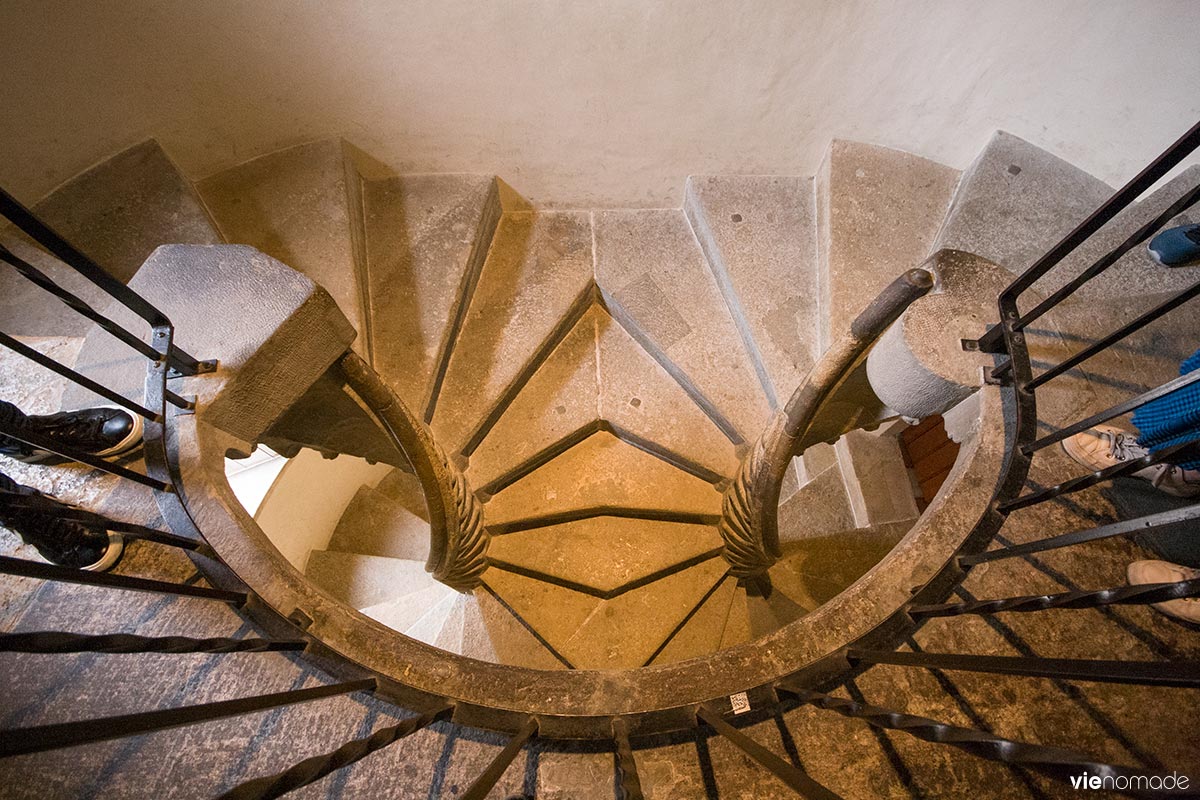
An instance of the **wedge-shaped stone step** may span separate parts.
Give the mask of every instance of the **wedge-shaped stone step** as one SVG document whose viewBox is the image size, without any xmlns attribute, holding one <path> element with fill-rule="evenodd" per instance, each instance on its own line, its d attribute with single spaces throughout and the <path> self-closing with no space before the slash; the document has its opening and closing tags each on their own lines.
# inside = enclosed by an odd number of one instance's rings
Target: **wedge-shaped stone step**
<svg viewBox="0 0 1200 800">
<path fill-rule="evenodd" d="M 361 267 L 354 259 L 346 164 L 340 141 L 327 140 L 298 145 L 256 158 L 199 181 L 196 186 L 227 242 L 252 246 L 302 273 L 327 290 L 359 333 L 355 345 L 359 352 L 366 352 L 365 316 L 362 304 Z"/>
<path fill-rule="evenodd" d="M 493 537 L 489 549 L 489 558 L 493 569 L 507 569 L 554 582 L 561 582 L 592 593 L 616 594 L 633 584 L 640 583 L 685 564 L 717 554 L 723 545 L 720 536 L 713 526 L 604 516 L 600 516 Z"/>
<path fill-rule="evenodd" d="M 490 569 L 483 580 L 557 652 L 573 666 L 580 669 L 629 669 L 643 666 L 658 652 L 693 611 L 727 573 L 728 565 L 718 556 L 609 600 L 500 570 Z"/>
<path fill-rule="evenodd" d="M 515 212 L 503 214 L 453 350 L 432 422 L 436 437 L 449 450 L 468 454 L 479 444 L 477 431 L 483 426 L 508 388 L 542 359 L 535 357 L 539 350 L 557 343 L 574 322 L 572 310 L 582 311 L 592 289 L 592 240 L 589 214 L 578 212 Z M 410 369 L 406 361 L 399 368 Z"/>
<path fill-rule="evenodd" d="M 388 600 L 361 608 L 364 614 L 387 626 L 407 635 L 410 629 L 424 618 L 434 608 L 447 601 L 452 601 L 457 593 L 452 589 L 440 583 L 432 582 L 424 588 L 394 597 Z"/>
<path fill-rule="evenodd" d="M 855 516 L 847 495 L 840 467 L 834 462 L 779 505 L 778 522 L 780 542 L 788 542 L 849 529 L 856 526 Z"/>
<path fill-rule="evenodd" d="M 839 337 L 849 332 L 850 323 L 894 278 L 920 265 L 930 252 L 959 177 L 959 171 L 911 154 L 873 145 L 836 140 L 831 145 L 817 179 L 818 236 L 820 264 L 821 353 Z"/>
<path fill-rule="evenodd" d="M 360 610 L 433 586 L 453 591 L 436 581 L 425 572 L 423 562 L 377 556 L 319 550 L 315 550 L 310 553 L 305 569 L 305 575 L 317 585 L 348 605 Z"/>
<path fill-rule="evenodd" d="M 756 589 L 739 584 L 733 594 L 726 623 L 720 641 L 719 649 L 725 649 L 766 635 L 803 616 L 818 605 L 811 597 L 806 588 L 787 583 L 783 586 L 776 586 L 773 581 L 771 594 L 764 596 Z"/>
<path fill-rule="evenodd" d="M 614 313 L 639 332 L 639 341 L 651 352 L 660 352 L 695 389 L 724 421 L 723 429 L 740 441 L 753 442 L 769 414 L 769 406 L 751 359 L 703 253 L 682 210 L 649 210 L 645 211 L 608 211 L 595 213 L 596 277 Z"/>
<path fill-rule="evenodd" d="M 1112 187 L 1075 166 L 1009 133 L 998 131 L 963 175 L 936 241 L 935 249 L 948 248 L 974 253 L 1019 274 L 1089 215 L 1113 193 Z"/>
<path fill-rule="evenodd" d="M 602 420 L 615 435 L 667 453 L 685 466 L 713 481 L 732 477 L 739 464 L 734 445 L 672 375 L 654 360 L 600 304 L 592 305 L 517 394 L 470 459 L 468 475 L 474 486 L 493 492 L 567 446 L 575 439 L 597 429 Z"/>
<path fill-rule="evenodd" d="M 917 518 L 919 513 L 916 503 L 916 490 L 903 459 L 897 437 L 888 434 L 857 430 L 850 432 L 838 439 L 834 446 L 849 503 L 856 526 L 862 528 Z"/>
<path fill-rule="evenodd" d="M 770 570 L 772 583 L 799 603 L 804 601 L 798 590 L 800 586 L 814 604 L 824 603 L 847 587 L 864 574 L 889 552 L 912 527 L 916 519 L 910 519 L 873 526 L 869 528 L 844 531 L 791 542 L 784 546 L 784 555 Z"/>
<path fill-rule="evenodd" d="M 375 487 L 376 491 L 396 502 L 409 512 L 419 517 L 423 520 L 428 521 L 428 511 L 424 496 L 424 492 L 419 479 L 411 472 L 398 468 L 385 476 Z"/>
<path fill-rule="evenodd" d="M 494 176 L 467 174 L 426 174 L 401 176 L 363 182 L 362 195 L 368 281 L 366 302 L 371 322 L 374 365 L 410 408 L 428 418 L 428 411 L 443 378 L 450 347 L 473 294 L 501 213 Z"/>
<path fill-rule="evenodd" d="M 340 518 L 326 550 L 423 561 L 428 557 L 430 544 L 430 528 L 428 523 L 410 512 L 397 502 L 369 486 L 361 486 Z"/>
<path fill-rule="evenodd" d="M 493 496 L 484 507 L 487 525 L 504 527 L 524 520 L 557 515 L 570 516 L 574 513 L 591 509 L 620 508 L 687 516 L 689 521 L 713 522 L 712 518 L 720 514 L 721 495 L 713 485 L 623 441 L 605 431 L 594 434 Z"/>
<path fill-rule="evenodd" d="M 536 669 L 566 669 L 567 665 L 560 660 L 484 586 L 476 589 L 473 596 L 474 602 L 465 603 L 460 654 L 475 659 Z"/>
<path fill-rule="evenodd" d="M 705 656 L 720 649 L 734 596 L 739 589 L 737 579 L 726 576 L 687 620 L 679 630 L 653 659 L 651 663 L 655 665 L 664 664 Z"/>
<path fill-rule="evenodd" d="M 221 239 L 194 191 L 155 140 L 148 140 L 116 155 L 68 181 L 32 208 L 35 214 L 117 278 L 126 284 L 155 248 L 163 244 L 219 244 Z M 92 323 L 43 290 L 28 282 L 6 263 L 0 267 L 0 316 L 4 321 L 4 332 L 13 335 L 44 336 L 83 335 L 91 329 Z M 45 252 L 11 227 L 0 230 L 0 243 L 102 313 L 110 301 L 109 295 Z"/>
<path fill-rule="evenodd" d="M 405 635 L 434 646 L 441 636 L 446 625 L 455 614 L 456 606 L 461 598 L 456 592 L 452 591 L 430 607 L 413 624 L 401 630 Z M 449 638 L 456 644 L 461 644 L 461 609 L 458 609 L 457 617 L 459 630 L 457 639 L 450 633 Z"/>
<path fill-rule="evenodd" d="M 694 176 L 688 179 L 684 203 L 685 210 L 763 383 L 774 407 L 785 402 L 811 368 L 818 344 L 817 281 L 817 257 L 813 178 L 774 176 Z"/>
</svg>

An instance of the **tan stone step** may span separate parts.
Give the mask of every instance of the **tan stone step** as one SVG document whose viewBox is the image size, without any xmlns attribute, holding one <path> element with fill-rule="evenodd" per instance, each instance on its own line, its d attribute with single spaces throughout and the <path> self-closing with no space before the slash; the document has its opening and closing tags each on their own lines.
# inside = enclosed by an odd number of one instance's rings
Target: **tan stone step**
<svg viewBox="0 0 1200 800">
<path fill-rule="evenodd" d="M 428 523 L 382 493 L 368 486 L 361 486 L 345 509 L 326 548 L 327 550 L 423 561 L 428 557 L 430 546 L 430 528 Z"/>
</svg>

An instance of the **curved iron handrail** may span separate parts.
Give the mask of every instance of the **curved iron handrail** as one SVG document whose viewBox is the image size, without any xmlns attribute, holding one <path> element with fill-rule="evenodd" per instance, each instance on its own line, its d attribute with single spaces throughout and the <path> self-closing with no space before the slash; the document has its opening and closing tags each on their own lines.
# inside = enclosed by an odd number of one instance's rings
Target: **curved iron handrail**
<svg viewBox="0 0 1200 800">
<path fill-rule="evenodd" d="M 489 536 L 483 525 L 481 505 L 468 485 L 464 474 L 450 460 L 429 429 L 356 353 L 348 352 L 338 364 L 348 384 L 373 413 L 394 445 L 407 457 L 423 487 L 430 517 L 431 543 L 426 568 L 436 579 L 456 589 L 468 591 L 480 585 L 480 577 L 488 566 L 487 553 Z"/>
<path fill-rule="evenodd" d="M 731 573 L 739 578 L 761 575 L 781 556 L 778 531 L 778 502 L 786 470 L 822 407 L 873 343 L 913 302 L 928 293 L 934 286 L 933 274 L 923 269 L 912 269 L 893 281 L 853 321 L 848 332 L 825 353 L 792 395 L 785 407 L 776 413 L 744 459 L 735 479 L 725 492 L 719 530 L 725 542 L 724 557 L 732 566 Z"/>
</svg>

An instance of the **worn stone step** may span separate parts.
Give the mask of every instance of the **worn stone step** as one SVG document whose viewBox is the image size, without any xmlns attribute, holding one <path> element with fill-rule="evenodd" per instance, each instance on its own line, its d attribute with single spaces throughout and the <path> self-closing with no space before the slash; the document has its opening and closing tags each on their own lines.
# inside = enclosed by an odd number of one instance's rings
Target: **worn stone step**
<svg viewBox="0 0 1200 800">
<path fill-rule="evenodd" d="M 721 493 L 710 483 L 605 432 L 599 431 L 500 491 L 485 504 L 485 520 L 491 525 L 603 507 L 667 512 L 673 514 L 720 515 Z"/>
<path fill-rule="evenodd" d="M 781 542 L 788 542 L 848 529 L 856 527 L 856 522 L 840 468 L 835 462 L 802 486 L 789 498 L 780 503 L 778 515 L 778 528 Z"/>
<path fill-rule="evenodd" d="M 354 347 L 361 353 L 367 353 L 362 281 L 363 265 L 356 263 L 352 238 L 349 191 L 356 187 L 347 179 L 345 159 L 340 141 L 324 140 L 286 148 L 248 161 L 198 181 L 197 188 L 227 242 L 250 245 L 297 270 L 328 291 L 359 334 Z"/>
<path fill-rule="evenodd" d="M 655 655 L 678 627 L 726 574 L 729 564 L 715 556 L 691 567 L 607 600 L 568 588 L 498 569 L 491 569 L 484 576 L 485 583 L 555 650 L 573 666 L 582 669 L 629 669 L 642 666 Z"/>
<path fill-rule="evenodd" d="M 915 522 L 915 518 L 821 535 L 792 541 L 783 546 L 784 555 L 770 570 L 771 583 L 780 589 L 796 604 L 812 608 L 829 600 L 864 574 L 889 552 L 912 527 Z"/>
<path fill-rule="evenodd" d="M 305 569 L 305 575 L 317 585 L 341 601 L 359 610 L 433 586 L 444 587 L 425 572 L 424 563 L 420 561 L 322 550 L 315 550 L 310 553 Z"/>
<path fill-rule="evenodd" d="M 857 430 L 848 433 L 838 439 L 834 446 L 850 507 L 857 527 L 865 527 L 917 518 L 919 514 L 916 503 L 916 490 L 902 456 L 897 437 L 886 433 Z"/>
<path fill-rule="evenodd" d="M 748 443 L 755 440 L 769 414 L 769 405 L 737 327 L 683 210 L 597 211 L 595 217 L 596 277 L 612 310 L 640 332 L 643 345 L 660 353 L 723 419 L 723 428 Z"/>
<path fill-rule="evenodd" d="M 604 516 L 591 518 L 531 529 L 493 537 L 489 547 L 489 559 L 493 565 L 503 564 L 520 570 L 527 575 L 536 573 L 548 580 L 556 580 L 587 587 L 597 592 L 612 592 L 632 583 L 720 550 L 722 546 L 720 535 L 713 526 Z"/>
<path fill-rule="evenodd" d="M 385 476 L 375 487 L 376 491 L 396 502 L 409 512 L 419 517 L 423 520 L 428 521 L 428 511 L 424 496 L 424 492 L 419 480 L 415 474 L 404 469 L 396 468 Z"/>
<path fill-rule="evenodd" d="M 430 545 L 430 524 L 380 492 L 364 484 L 357 492 L 344 511 L 327 546 L 327 550 L 423 561 L 428 557 Z"/>
<path fill-rule="evenodd" d="M 467 475 L 475 486 L 483 488 L 537 456 L 564 444 L 573 435 L 602 421 L 621 437 L 636 440 L 680 459 L 714 479 L 727 479 L 735 473 L 739 463 L 733 443 L 720 431 L 684 387 L 659 364 L 600 305 L 592 305 L 529 380 L 472 455 Z"/>
<path fill-rule="evenodd" d="M 473 594 L 473 602 L 464 602 L 462 637 L 460 655 L 491 662 L 538 669 L 566 669 L 566 665 L 552 654 L 550 650 L 485 587 L 478 587 Z"/>
<path fill-rule="evenodd" d="M 720 650 L 722 640 L 735 594 L 739 590 L 737 578 L 725 577 L 655 657 L 651 664 L 658 665 L 702 657 Z"/>
<path fill-rule="evenodd" d="M 688 179 L 684 202 L 685 210 L 763 384 L 775 408 L 785 402 L 810 369 L 816 354 L 819 323 L 817 311 L 817 254 L 813 178 L 785 176 L 693 176 Z"/>
<path fill-rule="evenodd" d="M 469 306 L 498 223 L 501 208 L 494 176 L 467 174 L 413 174 L 365 181 L 362 186 L 367 283 L 365 300 L 371 325 L 374 366 L 414 412 L 428 418 L 435 391 L 440 385 L 459 322 Z"/>
<path fill-rule="evenodd" d="M 65 183 L 31 208 L 41 219 L 119 280 L 127 283 L 155 248 L 163 244 L 218 244 L 221 239 L 191 186 L 155 140 L 147 140 L 115 155 Z M 9 265 L 0 270 L 0 316 L 9 335 L 45 336 L 84 335 L 94 324 L 66 306 L 61 301 L 24 279 Z M 107 294 L 10 227 L 0 229 L 0 243 L 102 313 L 111 300 Z M 141 322 L 134 332 L 142 332 Z"/>
<path fill-rule="evenodd" d="M 505 391 L 524 373 L 541 347 L 565 333 L 564 324 L 570 324 L 570 309 L 588 293 L 592 284 L 592 235 L 589 215 L 581 212 L 511 212 L 502 216 L 452 353 L 431 425 L 438 439 L 452 453 L 473 449 L 472 435 L 487 420 Z"/>
<path fill-rule="evenodd" d="M 401 630 L 405 635 L 423 642 L 432 645 L 438 640 L 459 599 L 458 594 L 452 590 L 434 604 L 428 607 L 423 614 L 410 625 Z M 461 637 L 461 612 L 459 618 L 460 632 Z"/>
<path fill-rule="evenodd" d="M 805 590 L 790 583 L 780 586 L 774 582 L 769 596 L 764 596 L 747 586 L 738 585 L 733 595 L 718 649 L 724 649 L 753 640 L 768 634 L 808 613 L 818 605 Z"/>
<path fill-rule="evenodd" d="M 438 582 L 432 580 L 423 588 L 398 595 L 394 595 L 389 599 L 360 609 L 365 615 L 399 632 L 406 633 L 432 610 L 445 601 L 453 599 L 454 590 Z"/>
<path fill-rule="evenodd" d="M 821 331 L 819 351 L 824 352 L 832 342 L 849 332 L 850 323 L 894 278 L 920 265 L 930 252 L 958 180 L 959 171 L 912 154 L 870 144 L 837 140 L 831 142 L 817 179 L 817 201 Z"/>
<path fill-rule="evenodd" d="M 964 173 L 936 241 L 935 248 L 959 249 L 981 256 L 1019 274 L 1089 215 L 1113 193 L 1112 187 L 1075 166 L 1028 142 L 1004 131 L 997 131 Z"/>
</svg>

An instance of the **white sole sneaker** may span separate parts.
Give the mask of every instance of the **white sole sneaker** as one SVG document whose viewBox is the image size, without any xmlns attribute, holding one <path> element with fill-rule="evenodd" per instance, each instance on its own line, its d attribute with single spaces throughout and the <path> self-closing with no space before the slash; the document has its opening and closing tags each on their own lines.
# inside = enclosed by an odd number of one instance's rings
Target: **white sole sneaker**
<svg viewBox="0 0 1200 800">
<path fill-rule="evenodd" d="M 105 458 L 124 454 L 133 450 L 142 443 L 144 424 L 142 417 L 135 413 L 127 411 L 117 406 L 106 406 L 124 411 L 132 418 L 133 424 L 130 433 L 116 445 L 94 454 L 98 457 Z"/>
<path fill-rule="evenodd" d="M 115 566 L 123 555 L 124 545 L 124 539 L 119 534 L 109 531 L 107 532 L 109 543 L 102 557 L 97 562 L 81 568 L 85 571 L 100 572 L 106 572 Z"/>
<path fill-rule="evenodd" d="M 1127 567 L 1127 579 L 1130 586 L 1152 584 L 1173 583 L 1200 578 L 1200 570 L 1190 568 L 1160 560 L 1141 560 L 1130 563 Z M 1174 619 L 1196 625 L 1200 625 L 1200 597 L 1192 597 L 1152 604 L 1152 608 Z"/>
</svg>

